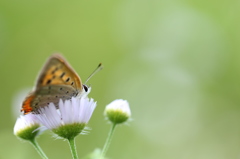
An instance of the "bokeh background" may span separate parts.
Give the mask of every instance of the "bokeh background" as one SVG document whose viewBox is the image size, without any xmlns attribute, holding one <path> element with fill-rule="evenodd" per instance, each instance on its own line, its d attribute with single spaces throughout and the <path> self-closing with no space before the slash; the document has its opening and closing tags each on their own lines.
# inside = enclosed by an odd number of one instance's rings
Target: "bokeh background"
<svg viewBox="0 0 240 159">
<path fill-rule="evenodd" d="M 77 149 L 81 158 L 92 152 L 95 148 L 102 148 L 108 133 L 110 126 L 104 118 L 103 113 L 105 106 L 115 99 L 121 98 L 129 101 L 132 112 L 132 121 L 127 124 L 118 127 L 107 155 L 110 159 L 240 159 L 240 21 L 240 1 L 230 0 L 211 1 L 205 0 L 169 0 L 72 0 L 68 1 L 62 0 L 0 0 L 0 99 L 1 103 L 0 128 L 0 159 L 24 159 L 41 158 L 30 144 L 18 140 L 13 134 L 13 128 L 16 120 L 19 115 L 21 100 L 33 86 L 38 73 L 46 60 L 52 53 L 58 52 L 62 53 L 84 81 L 101 61 L 104 65 L 104 69 L 89 81 L 92 87 L 91 97 L 97 101 L 98 105 L 89 123 L 92 130 L 86 135 L 77 137 Z M 58 140 L 52 137 L 50 132 L 46 132 L 38 138 L 39 143 L 49 158 L 62 159 L 72 158 L 66 141 Z"/>
</svg>

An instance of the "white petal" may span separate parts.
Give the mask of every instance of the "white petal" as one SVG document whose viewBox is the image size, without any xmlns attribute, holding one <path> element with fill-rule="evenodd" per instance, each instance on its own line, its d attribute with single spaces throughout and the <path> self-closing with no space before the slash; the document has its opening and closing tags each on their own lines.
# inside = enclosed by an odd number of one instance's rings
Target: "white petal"
<svg viewBox="0 0 240 159">
<path fill-rule="evenodd" d="M 127 100 L 117 99 L 115 100 L 106 106 L 105 112 L 109 110 L 110 110 L 123 111 L 121 112 L 128 114 L 126 115 L 131 116 L 131 112 L 128 101 Z"/>
<path fill-rule="evenodd" d="M 61 99 L 59 102 L 59 109 L 56 109 L 55 104 L 51 103 L 47 106 L 43 108 L 41 108 L 40 113 L 38 117 L 42 124 L 46 126 L 49 129 L 53 129 L 58 127 L 59 126 L 67 124 L 78 123 L 82 123 L 87 124 L 96 106 L 96 102 L 93 101 L 93 99 L 89 100 L 88 98 L 76 98 L 74 97 L 70 100 L 65 100 L 64 103 Z"/>
<path fill-rule="evenodd" d="M 25 115 L 21 115 L 17 120 L 14 127 L 14 134 L 15 134 L 20 131 L 28 127 L 34 126 L 35 125 L 39 125 L 40 127 L 40 124 L 38 120 L 34 114 L 28 113 L 30 114 Z"/>
</svg>

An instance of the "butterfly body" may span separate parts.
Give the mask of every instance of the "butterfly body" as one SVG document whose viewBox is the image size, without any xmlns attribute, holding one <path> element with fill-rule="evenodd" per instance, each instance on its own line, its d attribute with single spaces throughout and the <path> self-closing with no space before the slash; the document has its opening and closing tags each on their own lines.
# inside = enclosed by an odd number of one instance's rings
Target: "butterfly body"
<svg viewBox="0 0 240 159">
<path fill-rule="evenodd" d="M 48 60 L 40 73 L 39 77 L 38 77 L 36 85 L 32 92 L 27 96 L 22 105 L 22 110 L 20 111 L 24 111 L 24 115 L 30 113 L 28 112 L 39 113 L 39 109 L 49 105 L 50 102 L 54 103 L 56 107 L 58 107 L 58 103 L 60 99 L 64 100 L 71 99 L 71 97 L 80 97 L 89 93 L 90 91 L 87 86 L 83 85 L 80 78 L 77 74 L 62 56 L 58 54 L 53 54 Z"/>
</svg>

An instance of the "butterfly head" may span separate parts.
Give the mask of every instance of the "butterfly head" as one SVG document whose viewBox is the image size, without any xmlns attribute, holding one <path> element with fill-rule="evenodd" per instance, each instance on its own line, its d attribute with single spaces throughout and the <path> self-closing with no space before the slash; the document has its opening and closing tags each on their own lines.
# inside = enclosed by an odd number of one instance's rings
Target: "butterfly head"
<svg viewBox="0 0 240 159">
<path fill-rule="evenodd" d="M 87 85 L 83 84 L 83 91 L 88 92 L 89 91 L 89 87 Z"/>
<path fill-rule="evenodd" d="M 81 85 L 83 86 L 82 89 L 82 94 L 81 92 L 80 97 L 86 97 L 91 91 L 91 87 L 86 85 L 86 84 Z"/>
</svg>

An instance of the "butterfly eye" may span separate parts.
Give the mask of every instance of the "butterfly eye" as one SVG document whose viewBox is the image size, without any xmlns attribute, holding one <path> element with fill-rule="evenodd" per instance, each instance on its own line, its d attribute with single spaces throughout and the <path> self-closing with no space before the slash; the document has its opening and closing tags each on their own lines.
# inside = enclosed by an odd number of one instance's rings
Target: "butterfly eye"
<svg viewBox="0 0 240 159">
<path fill-rule="evenodd" d="M 88 87 L 85 85 L 83 85 L 83 87 L 86 93 L 87 91 L 88 93 Z"/>
</svg>

